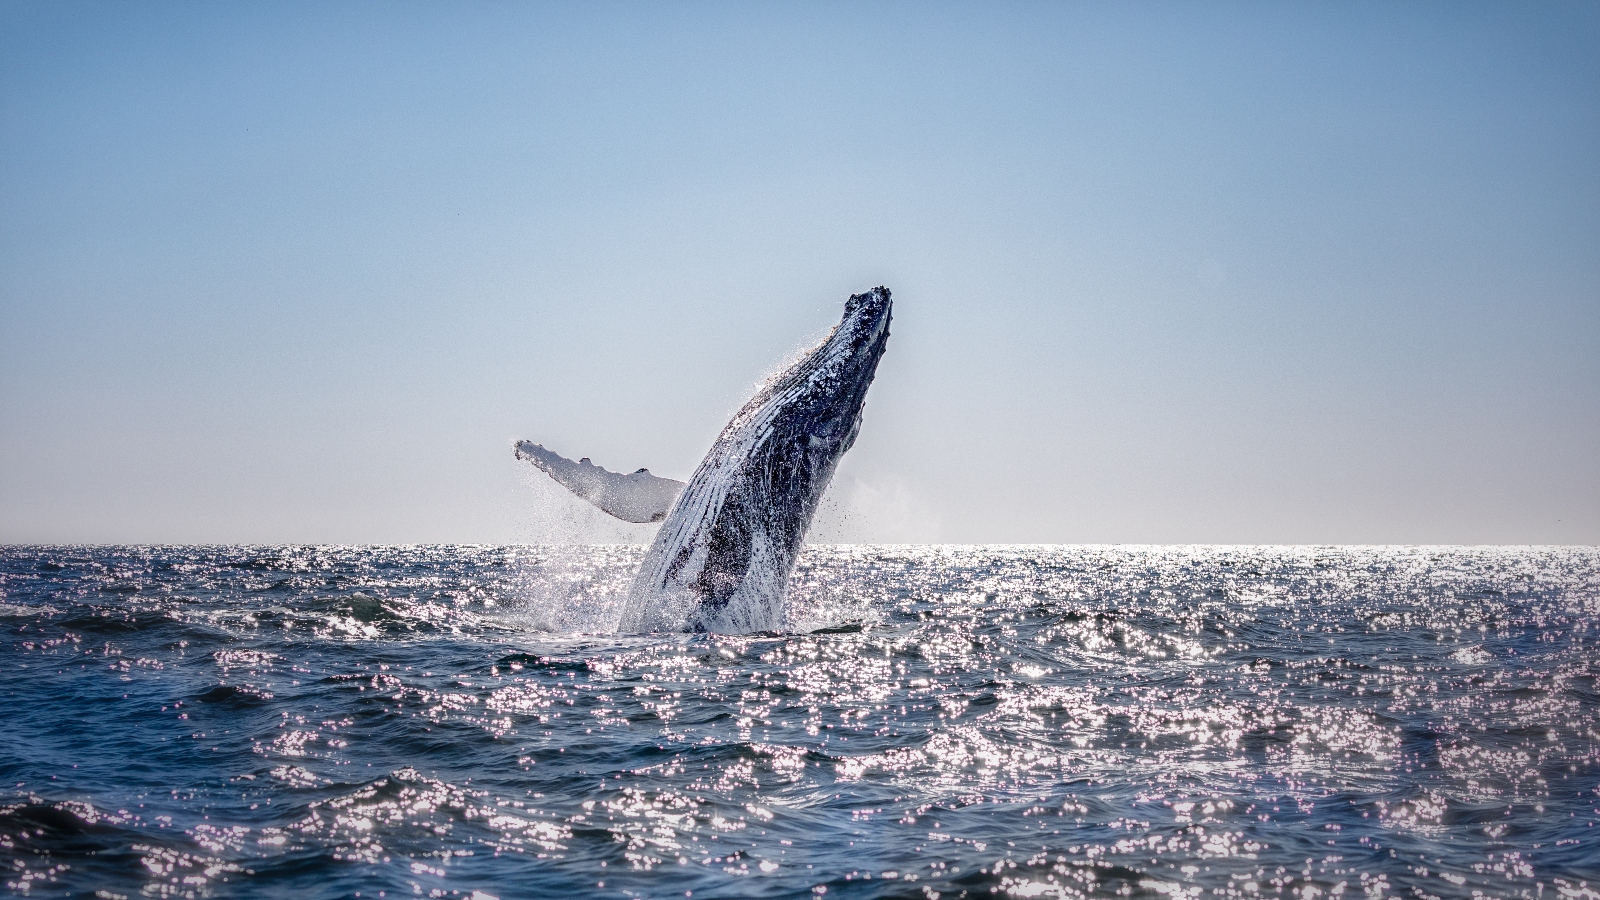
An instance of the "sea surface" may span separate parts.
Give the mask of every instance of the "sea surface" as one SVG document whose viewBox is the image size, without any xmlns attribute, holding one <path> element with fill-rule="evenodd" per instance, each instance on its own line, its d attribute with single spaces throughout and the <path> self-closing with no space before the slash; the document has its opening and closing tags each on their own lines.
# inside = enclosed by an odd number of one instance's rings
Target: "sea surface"
<svg viewBox="0 0 1600 900">
<path fill-rule="evenodd" d="M 820 546 L 801 557 L 783 633 L 737 636 L 609 634 L 640 551 L 629 547 L 0 547 L 0 881 L 18 897 L 913 897 L 1600 898 L 1600 549 L 1584 548 Z"/>
</svg>

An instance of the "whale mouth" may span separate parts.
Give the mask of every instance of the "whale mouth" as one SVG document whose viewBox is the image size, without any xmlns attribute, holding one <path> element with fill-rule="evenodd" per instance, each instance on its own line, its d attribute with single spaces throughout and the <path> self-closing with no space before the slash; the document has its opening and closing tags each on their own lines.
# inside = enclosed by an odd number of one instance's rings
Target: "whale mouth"
<svg viewBox="0 0 1600 900">
<path fill-rule="evenodd" d="M 881 332 L 887 328 L 892 307 L 891 293 L 886 287 L 878 286 L 870 291 L 860 294 L 852 295 L 846 303 L 844 321 L 851 326 L 851 331 L 866 332 L 863 336 L 869 340 L 878 338 Z"/>
<path fill-rule="evenodd" d="M 846 303 L 844 314 L 839 324 L 813 358 L 818 365 L 825 365 L 824 360 L 851 360 L 845 365 L 853 367 L 867 362 L 863 367 L 869 371 L 874 368 L 887 340 L 892 311 L 891 293 L 887 288 L 880 286 L 864 293 L 852 295 Z"/>
</svg>

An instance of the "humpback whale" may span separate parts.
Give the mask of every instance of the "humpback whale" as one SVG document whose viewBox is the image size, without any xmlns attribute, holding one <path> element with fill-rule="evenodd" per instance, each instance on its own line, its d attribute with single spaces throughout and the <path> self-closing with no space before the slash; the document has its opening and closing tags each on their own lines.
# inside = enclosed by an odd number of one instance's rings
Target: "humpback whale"
<svg viewBox="0 0 1600 900">
<path fill-rule="evenodd" d="M 618 629 L 625 632 L 678 631 L 737 633 L 780 630 L 789 578 L 818 505 L 842 455 L 851 447 L 860 428 L 864 400 L 887 342 L 892 307 L 890 290 L 881 287 L 849 297 L 841 320 L 828 337 L 791 366 L 767 380 L 727 424 L 687 484 L 651 475 L 646 468 L 628 475 L 608 471 L 585 458 L 575 463 L 527 440 L 516 444 L 516 456 L 532 463 L 562 485 L 612 515 L 629 522 L 662 522 L 633 581 Z"/>
</svg>

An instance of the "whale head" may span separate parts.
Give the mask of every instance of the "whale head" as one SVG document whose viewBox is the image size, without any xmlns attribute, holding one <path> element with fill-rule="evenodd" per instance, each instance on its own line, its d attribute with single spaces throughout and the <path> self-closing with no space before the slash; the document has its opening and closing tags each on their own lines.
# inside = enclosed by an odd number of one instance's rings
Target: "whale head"
<svg viewBox="0 0 1600 900">
<path fill-rule="evenodd" d="M 796 391 L 774 423 L 791 432 L 798 441 L 803 436 L 806 449 L 827 468 L 821 488 L 841 455 L 851 447 L 859 430 L 864 401 L 886 346 L 892 314 L 891 292 L 882 286 L 850 297 L 839 325 L 820 346 L 779 379 Z"/>
</svg>

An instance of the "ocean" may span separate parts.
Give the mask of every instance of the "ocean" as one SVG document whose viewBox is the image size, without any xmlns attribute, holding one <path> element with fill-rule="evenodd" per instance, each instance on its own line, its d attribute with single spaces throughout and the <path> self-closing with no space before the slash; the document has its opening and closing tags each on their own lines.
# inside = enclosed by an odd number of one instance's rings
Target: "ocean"
<svg viewBox="0 0 1600 900">
<path fill-rule="evenodd" d="M 409 897 L 948 898 L 975 897 L 1600 898 L 1600 548 L 1412 547 L 811 546 L 796 568 L 783 632 L 739 636 L 611 634 L 639 547 L 57 547 L 0 548 L 0 877 L 13 895 L 32 897 Z"/>
</svg>

